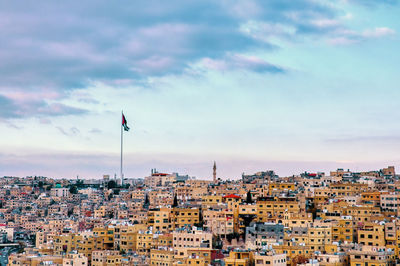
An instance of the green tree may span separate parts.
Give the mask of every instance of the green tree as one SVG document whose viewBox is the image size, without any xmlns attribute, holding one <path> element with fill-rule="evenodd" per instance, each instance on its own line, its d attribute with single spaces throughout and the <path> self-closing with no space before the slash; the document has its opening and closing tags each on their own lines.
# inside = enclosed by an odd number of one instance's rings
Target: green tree
<svg viewBox="0 0 400 266">
<path fill-rule="evenodd" d="M 226 238 L 229 243 L 231 243 L 234 237 L 234 234 L 232 233 L 228 234 L 227 233 Z"/>
<path fill-rule="evenodd" d="M 250 191 L 247 192 L 246 203 L 248 204 L 252 204 L 253 202 L 252 198 L 251 193 Z"/>
<path fill-rule="evenodd" d="M 312 213 L 313 219 L 316 219 L 317 215 L 317 210 L 318 212 L 317 208 L 316 208 L 314 203 L 312 203 L 306 211 L 308 213 Z"/>
<path fill-rule="evenodd" d="M 194 224 L 197 228 L 198 227 L 203 228 L 204 224 L 204 222 L 202 213 L 202 209 L 200 206 L 199 211 L 199 222 Z"/>
<path fill-rule="evenodd" d="M 77 194 L 78 193 L 78 189 L 76 185 L 74 185 L 70 187 L 69 192 L 72 194 Z"/>
<path fill-rule="evenodd" d="M 172 207 L 178 207 L 178 201 L 177 196 L 175 193 Z"/>
<path fill-rule="evenodd" d="M 212 240 L 212 248 L 215 249 L 222 249 L 223 247 L 223 243 L 221 239 L 220 235 L 213 235 Z"/>
<path fill-rule="evenodd" d="M 107 188 L 110 189 L 116 188 L 117 187 L 117 183 L 113 180 L 110 180 L 107 184 Z"/>
<path fill-rule="evenodd" d="M 84 187 L 84 182 L 85 181 L 78 179 L 76 183 L 77 187 L 80 188 Z"/>
<path fill-rule="evenodd" d="M 148 194 L 146 194 L 145 197 L 143 208 L 148 209 L 150 204 L 149 197 L 148 199 Z"/>
</svg>

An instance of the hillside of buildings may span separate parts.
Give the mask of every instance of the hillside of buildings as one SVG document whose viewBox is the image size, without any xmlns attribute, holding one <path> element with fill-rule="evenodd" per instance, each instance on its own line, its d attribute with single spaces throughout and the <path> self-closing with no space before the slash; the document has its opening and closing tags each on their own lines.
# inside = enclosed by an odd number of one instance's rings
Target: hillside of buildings
<svg viewBox="0 0 400 266">
<path fill-rule="evenodd" d="M 152 170 L 150 175 L 144 178 L 123 180 L 106 175 L 96 180 L 74 179 L 58 179 L 43 177 L 0 177 L 0 265 L 93 265 L 224 265 L 229 266 L 272 265 L 282 266 L 287 265 L 365 266 L 400 264 L 400 178 L 396 175 L 394 167 L 365 172 L 338 169 L 329 173 L 303 173 L 287 177 L 280 177 L 271 170 L 248 175 L 243 174 L 241 180 L 223 180 L 217 177 L 215 164 L 212 180 L 198 180 L 187 175 L 162 173 Z"/>
</svg>

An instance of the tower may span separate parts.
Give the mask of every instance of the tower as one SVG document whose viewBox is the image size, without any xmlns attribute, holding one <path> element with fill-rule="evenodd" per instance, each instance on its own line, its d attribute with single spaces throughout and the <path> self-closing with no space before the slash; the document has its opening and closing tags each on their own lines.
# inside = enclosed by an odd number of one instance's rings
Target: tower
<svg viewBox="0 0 400 266">
<path fill-rule="evenodd" d="M 214 160 L 213 171 L 213 182 L 216 183 L 216 168 L 217 170 L 216 166 L 216 162 Z"/>
</svg>

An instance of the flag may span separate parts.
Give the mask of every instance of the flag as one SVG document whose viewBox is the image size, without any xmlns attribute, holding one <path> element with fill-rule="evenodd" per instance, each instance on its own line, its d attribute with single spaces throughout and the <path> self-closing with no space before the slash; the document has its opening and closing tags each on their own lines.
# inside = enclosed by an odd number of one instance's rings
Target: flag
<svg viewBox="0 0 400 266">
<path fill-rule="evenodd" d="M 129 131 L 130 128 L 128 127 L 126 118 L 125 117 L 123 113 L 122 116 L 122 125 L 125 131 Z"/>
</svg>

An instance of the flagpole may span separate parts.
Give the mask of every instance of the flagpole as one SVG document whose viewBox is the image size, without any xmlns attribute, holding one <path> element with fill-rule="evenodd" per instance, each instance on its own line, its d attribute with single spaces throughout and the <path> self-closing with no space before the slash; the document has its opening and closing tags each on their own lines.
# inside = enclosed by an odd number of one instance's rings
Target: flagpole
<svg viewBox="0 0 400 266">
<path fill-rule="evenodd" d="M 123 111 L 121 111 L 121 126 L 120 124 L 121 130 L 121 147 L 120 164 L 120 173 L 121 181 L 121 185 L 123 185 L 123 127 L 122 123 L 123 115 Z"/>
</svg>

